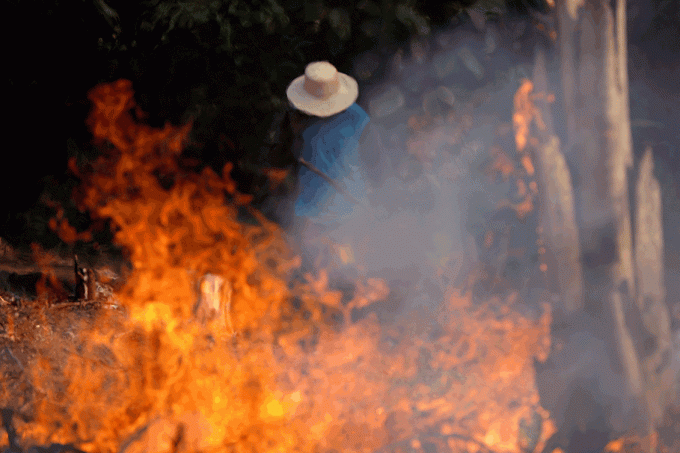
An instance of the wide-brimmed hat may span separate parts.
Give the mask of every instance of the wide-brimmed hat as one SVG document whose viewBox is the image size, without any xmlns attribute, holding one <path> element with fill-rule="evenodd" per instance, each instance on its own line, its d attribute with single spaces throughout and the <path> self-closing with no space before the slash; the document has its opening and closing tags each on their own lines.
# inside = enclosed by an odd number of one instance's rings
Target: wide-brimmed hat
<svg viewBox="0 0 680 453">
<path fill-rule="evenodd" d="M 333 65 L 325 61 L 321 61 L 308 64 L 303 75 L 293 80 L 287 89 L 287 97 L 294 107 L 301 111 L 314 116 L 327 117 L 345 110 L 355 102 L 358 96 L 358 85 L 355 79 L 337 70 Z"/>
</svg>

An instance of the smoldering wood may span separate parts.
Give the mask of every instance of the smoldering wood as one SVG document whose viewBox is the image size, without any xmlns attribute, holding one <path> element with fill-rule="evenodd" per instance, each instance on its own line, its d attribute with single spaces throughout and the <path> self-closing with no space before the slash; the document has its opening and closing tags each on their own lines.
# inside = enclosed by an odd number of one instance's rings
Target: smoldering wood
<svg viewBox="0 0 680 453">
<path fill-rule="evenodd" d="M 97 294 L 97 281 L 95 271 L 88 267 L 81 267 L 79 264 L 77 255 L 74 255 L 75 290 L 75 299 L 79 301 L 91 301 L 95 299 Z"/>
</svg>

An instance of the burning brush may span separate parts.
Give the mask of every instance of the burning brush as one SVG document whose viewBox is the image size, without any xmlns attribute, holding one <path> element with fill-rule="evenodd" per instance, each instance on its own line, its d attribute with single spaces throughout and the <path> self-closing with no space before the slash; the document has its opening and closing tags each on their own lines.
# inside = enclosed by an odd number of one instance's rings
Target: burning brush
<svg viewBox="0 0 680 453">
<path fill-rule="evenodd" d="M 15 422 L 18 437 L 45 445 L 70 444 L 86 452 L 224 451 L 269 453 L 338 451 L 363 453 L 409 451 L 437 451 L 517 453 L 537 448 L 553 433 L 548 414 L 541 409 L 533 378 L 533 357 L 544 357 L 549 347 L 549 309 L 537 321 L 512 310 L 513 300 L 493 300 L 479 306 L 451 291 L 429 317 L 420 308 L 404 317 L 404 324 L 381 325 L 369 308 L 391 296 L 385 282 L 359 279 L 352 295 L 333 288 L 325 270 L 290 281 L 300 264 L 279 228 L 251 209 L 258 225 L 237 221 L 240 198 L 227 166 L 221 176 L 207 169 L 200 176 L 181 171 L 175 161 L 188 128 L 155 130 L 136 123 L 128 112 L 135 106 L 129 81 L 95 87 L 90 96 L 94 104 L 90 125 L 95 136 L 116 146 L 95 164 L 77 198 L 96 217 L 111 219 L 117 244 L 126 248 L 133 270 L 116 294 L 125 310 L 98 310 L 96 319 L 84 323 L 74 344 L 55 360 L 48 348 L 32 368 L 32 420 Z M 76 296 L 83 302 L 98 298 L 97 273 L 75 260 Z M 176 175 L 170 188 L 158 184 L 157 169 Z"/>
</svg>

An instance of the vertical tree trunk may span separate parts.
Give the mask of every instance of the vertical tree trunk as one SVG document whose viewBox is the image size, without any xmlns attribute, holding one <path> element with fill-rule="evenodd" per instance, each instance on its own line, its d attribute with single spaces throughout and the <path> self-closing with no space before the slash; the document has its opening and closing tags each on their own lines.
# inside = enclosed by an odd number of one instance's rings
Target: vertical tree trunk
<svg viewBox="0 0 680 453">
<path fill-rule="evenodd" d="M 577 40 L 576 27 L 578 16 L 578 8 L 582 2 L 581 0 L 564 0 L 557 3 L 557 12 L 559 24 L 559 31 L 558 40 L 560 55 L 560 63 L 562 90 L 564 98 L 563 105 L 565 113 L 566 138 L 567 140 L 565 148 L 570 151 L 573 147 L 571 140 L 577 136 L 575 123 L 577 116 L 575 111 L 576 107 L 576 101 L 575 96 L 577 92 L 576 69 L 576 57 L 575 53 Z"/>
<path fill-rule="evenodd" d="M 534 150 L 534 156 L 540 188 L 539 195 L 539 223 L 546 242 L 546 253 L 550 254 L 554 268 L 550 272 L 554 277 L 555 288 L 549 288 L 559 296 L 559 302 L 553 305 L 553 320 L 560 325 L 576 312 L 583 310 L 583 276 L 581 267 L 579 238 L 574 209 L 573 188 L 570 172 L 561 150 L 560 142 L 554 131 L 551 112 L 547 101 L 538 97 L 536 104 L 544 125 L 543 130 L 537 131 L 538 143 Z M 535 92 L 547 94 L 549 91 L 544 54 L 539 49 L 536 54 L 533 78 Z"/>
<path fill-rule="evenodd" d="M 635 401 L 642 396 L 643 380 L 633 341 L 624 321 L 634 299 L 635 287 L 630 212 L 629 208 L 627 174 L 632 161 L 627 92 L 625 44 L 625 6 L 623 0 L 584 0 L 580 2 L 567 1 L 559 11 L 560 29 L 566 31 L 561 43 L 565 95 L 569 100 L 565 102 L 568 131 L 568 151 L 576 167 L 578 183 L 576 187 L 577 213 L 581 246 L 586 274 L 586 310 L 613 330 L 609 341 L 617 366 L 623 374 L 627 395 Z M 622 411 L 623 418 L 630 420 L 632 415 Z"/>
<path fill-rule="evenodd" d="M 647 148 L 640 164 L 636 185 L 635 228 L 635 261 L 638 292 L 636 301 L 641 317 L 639 340 L 641 344 L 639 348 L 643 372 L 646 379 L 646 399 L 650 416 L 655 424 L 661 420 L 666 404 L 674 399 L 678 383 L 678 376 L 671 366 L 672 341 L 670 316 L 665 301 L 666 292 L 664 282 L 664 249 L 662 215 L 662 203 L 660 186 L 653 173 L 654 167 L 651 148 Z"/>
<path fill-rule="evenodd" d="M 583 308 L 589 321 L 578 325 L 576 313 L 567 305 L 566 315 L 572 314 L 573 331 L 582 334 L 586 328 L 592 346 L 577 344 L 567 335 L 561 336 L 563 350 L 554 354 L 549 376 L 559 389 L 550 397 L 569 429 L 603 429 L 599 426 L 584 426 L 595 422 L 601 416 L 595 411 L 589 419 L 570 403 L 559 402 L 583 399 L 602 405 L 602 414 L 608 413 L 608 429 L 618 432 L 636 430 L 642 434 L 650 434 L 654 423 L 659 419 L 673 379 L 663 372 L 670 345 L 668 312 L 663 300 L 663 240 L 661 234 L 661 209 L 658 182 L 653 178 L 651 153 L 647 154 L 641 165 L 637 186 L 635 245 L 633 239 L 628 180 L 633 164 L 628 95 L 625 0 L 563 0 L 557 9 L 560 32 L 561 71 L 566 125 L 566 155 L 575 169 L 574 196 L 578 233 L 570 238 L 578 237 L 584 281 Z M 544 198 L 560 206 L 544 206 L 549 244 L 557 250 L 571 227 L 557 220 L 569 212 L 569 197 L 563 194 L 568 182 L 568 171 L 557 148 L 558 141 L 544 137 L 537 156 Z M 600 340 L 608 352 L 594 370 L 591 363 L 578 370 L 579 364 L 564 365 L 561 376 L 559 362 L 586 351 L 601 353 Z M 559 291 L 562 297 L 574 297 L 574 286 L 566 283 L 566 264 L 561 262 L 557 272 L 562 275 Z M 572 262 L 572 256 L 564 255 L 559 260 Z M 570 442 L 570 451 L 577 451 L 579 447 Z M 538 71 L 533 78 L 541 79 Z"/>
</svg>

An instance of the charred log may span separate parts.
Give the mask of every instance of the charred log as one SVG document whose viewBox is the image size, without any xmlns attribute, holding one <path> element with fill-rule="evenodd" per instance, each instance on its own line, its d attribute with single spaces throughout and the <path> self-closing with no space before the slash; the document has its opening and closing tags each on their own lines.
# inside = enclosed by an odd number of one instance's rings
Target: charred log
<svg viewBox="0 0 680 453">
<path fill-rule="evenodd" d="M 77 255 L 75 255 L 74 258 L 75 284 L 75 299 L 79 301 L 91 301 L 96 298 L 97 290 L 97 281 L 95 271 L 88 267 L 82 267 L 79 265 Z"/>
</svg>

